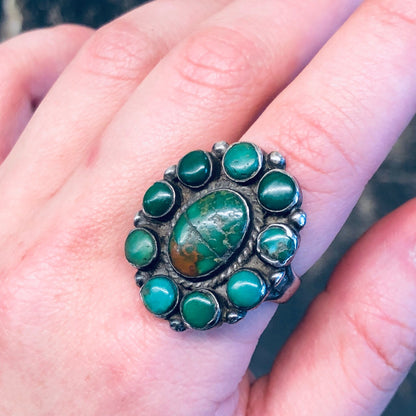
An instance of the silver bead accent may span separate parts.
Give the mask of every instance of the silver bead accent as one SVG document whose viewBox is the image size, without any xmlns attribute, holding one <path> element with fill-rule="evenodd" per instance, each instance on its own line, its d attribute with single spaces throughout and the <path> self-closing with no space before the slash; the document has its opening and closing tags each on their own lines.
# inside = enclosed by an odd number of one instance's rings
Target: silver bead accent
<svg viewBox="0 0 416 416">
<path fill-rule="evenodd" d="M 295 210 L 291 213 L 290 218 L 291 223 L 298 229 L 299 229 L 303 228 L 306 224 L 306 214 L 303 210 L 299 209 Z"/>
<path fill-rule="evenodd" d="M 278 287 L 285 277 L 285 272 L 284 270 L 280 270 L 275 273 L 270 277 L 270 281 L 273 282 L 273 286 L 276 287 Z"/>
<path fill-rule="evenodd" d="M 165 170 L 164 175 L 164 179 L 168 181 L 173 181 L 177 176 L 177 169 L 176 165 L 172 165 Z"/>
<path fill-rule="evenodd" d="M 246 314 L 245 310 L 244 312 L 240 311 L 241 312 L 230 311 L 226 316 L 226 322 L 230 324 L 232 324 L 236 323 L 242 319 Z"/>
<path fill-rule="evenodd" d="M 134 220 L 134 226 L 137 227 L 138 227 L 144 218 L 144 214 L 142 210 L 141 210 L 135 215 Z"/>
<path fill-rule="evenodd" d="M 213 152 L 215 156 L 221 159 L 227 150 L 229 146 L 229 144 L 224 141 L 220 141 L 215 143 L 212 148 L 212 152 Z"/>
<path fill-rule="evenodd" d="M 284 169 L 286 168 L 286 160 L 279 152 L 275 151 L 273 151 L 268 155 L 268 159 L 269 163 L 272 167 L 274 167 L 285 170 Z"/>
</svg>

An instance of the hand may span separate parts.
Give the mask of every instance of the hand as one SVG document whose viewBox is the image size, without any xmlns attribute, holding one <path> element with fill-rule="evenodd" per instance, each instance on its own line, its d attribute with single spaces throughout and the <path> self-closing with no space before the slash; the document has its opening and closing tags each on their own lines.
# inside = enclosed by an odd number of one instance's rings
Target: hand
<svg viewBox="0 0 416 416">
<path fill-rule="evenodd" d="M 216 140 L 251 140 L 268 151 L 278 150 L 287 157 L 288 169 L 301 183 L 308 220 L 293 268 L 301 275 L 321 256 L 344 222 L 365 185 L 415 111 L 416 6 L 412 0 L 354 1 L 263 1 L 260 8 L 255 0 L 159 1 L 132 11 L 93 34 L 85 28 L 65 27 L 25 34 L 0 46 L 1 69 L 0 132 L 0 193 L 2 200 L 0 215 L 0 414 L 5 415 L 222 415 L 379 415 L 414 361 L 416 349 L 416 320 L 414 301 L 416 294 L 416 200 L 411 201 L 373 227 L 342 260 L 326 290 L 316 299 L 304 320 L 277 358 L 271 374 L 250 384 L 247 366 L 258 339 L 277 306 L 266 302 L 236 325 L 200 332 L 175 333 L 163 322 L 145 311 L 134 282 L 134 271 L 124 259 L 123 244 L 146 188 L 186 152 L 198 148 L 209 149 Z M 65 66 L 56 83 L 48 90 Z"/>
</svg>

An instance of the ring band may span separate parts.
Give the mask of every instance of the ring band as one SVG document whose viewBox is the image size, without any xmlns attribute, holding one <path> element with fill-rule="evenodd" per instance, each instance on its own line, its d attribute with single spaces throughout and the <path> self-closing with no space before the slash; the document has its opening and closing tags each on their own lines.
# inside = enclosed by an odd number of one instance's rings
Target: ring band
<svg viewBox="0 0 416 416">
<path fill-rule="evenodd" d="M 172 329 L 182 331 L 188 328 L 206 330 L 225 323 L 233 324 L 243 318 L 247 312 L 266 300 L 284 302 L 293 294 L 299 285 L 299 278 L 292 272 L 291 263 L 300 242 L 299 232 L 306 223 L 306 214 L 301 210 L 302 194 L 296 179 L 285 171 L 285 158 L 277 152 L 265 153 L 255 144 L 248 142 L 239 142 L 229 145 L 225 142 L 216 142 L 211 151 L 195 150 L 185 155 L 178 163 L 165 171 L 164 178 L 150 186 L 144 194 L 142 208 L 134 219 L 135 229 L 130 232 L 125 243 L 125 254 L 128 261 L 137 269 L 136 280 L 144 306 L 153 314 L 169 321 Z"/>
</svg>

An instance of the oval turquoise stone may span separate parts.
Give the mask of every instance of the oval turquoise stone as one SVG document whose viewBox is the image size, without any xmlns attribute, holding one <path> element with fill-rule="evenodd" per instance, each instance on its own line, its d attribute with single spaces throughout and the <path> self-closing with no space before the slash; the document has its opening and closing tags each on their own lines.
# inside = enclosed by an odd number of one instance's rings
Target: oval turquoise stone
<svg viewBox="0 0 416 416">
<path fill-rule="evenodd" d="M 249 227 L 250 217 L 249 209 L 243 197 L 234 191 L 226 190 L 217 190 L 206 195 L 195 202 L 184 211 L 177 221 L 170 236 L 168 250 L 171 263 L 178 272 L 187 277 L 196 278 L 207 275 L 222 266 L 236 251 L 241 245 Z"/>
<path fill-rule="evenodd" d="M 144 304 L 148 310 L 156 315 L 163 315 L 169 312 L 176 304 L 178 296 L 178 291 L 177 287 L 172 280 L 167 277 L 162 275 L 158 275 L 151 278 L 143 285 L 140 292 Z"/>
<path fill-rule="evenodd" d="M 215 324 L 219 315 L 219 309 L 216 301 L 213 295 L 210 292 L 196 291 L 185 296 L 182 302 L 181 308 L 182 316 L 189 326 L 195 329 L 204 329 Z"/>
<path fill-rule="evenodd" d="M 283 266 L 292 258 L 296 251 L 298 242 L 296 237 L 289 235 L 284 227 L 277 226 L 271 226 L 259 234 L 258 239 L 257 249 L 261 257 L 262 257 L 272 264 Z"/>
<path fill-rule="evenodd" d="M 250 270 L 240 270 L 232 275 L 227 284 L 227 295 L 231 302 L 236 306 L 243 309 L 250 309 L 258 305 L 264 297 L 266 292 L 266 286 L 264 282 L 257 274 Z"/>
<path fill-rule="evenodd" d="M 163 181 L 158 181 L 153 184 L 146 192 L 143 198 L 143 209 L 146 214 L 152 217 L 161 217 L 165 215 L 170 211 L 174 204 L 175 200 L 175 196 L 172 187 Z"/>
<path fill-rule="evenodd" d="M 231 179 L 238 181 L 245 181 L 251 179 L 258 173 L 261 168 L 262 156 L 260 152 L 256 146 L 250 143 L 241 142 L 232 145 L 226 152 L 223 159 L 223 164 L 225 172 Z"/>
<path fill-rule="evenodd" d="M 143 229 L 136 229 L 131 232 L 127 237 L 125 244 L 125 255 L 128 261 L 133 264 L 138 268 L 146 267 L 154 260 L 157 254 L 158 249 L 156 240 L 150 231 Z"/>
<path fill-rule="evenodd" d="M 177 170 L 177 174 L 181 182 L 191 187 L 198 187 L 203 185 L 207 182 L 211 175 L 212 171 L 212 166 L 211 162 L 207 153 L 201 150 L 197 150 L 189 153 L 182 158 L 178 164 Z"/>
<path fill-rule="evenodd" d="M 297 202 L 298 196 L 298 192 L 297 187 L 294 181 L 286 172 L 278 170 L 273 170 L 264 175 L 259 184 L 258 189 L 258 197 L 261 204 L 267 209 L 274 211 L 282 211 L 288 208 Z"/>
</svg>

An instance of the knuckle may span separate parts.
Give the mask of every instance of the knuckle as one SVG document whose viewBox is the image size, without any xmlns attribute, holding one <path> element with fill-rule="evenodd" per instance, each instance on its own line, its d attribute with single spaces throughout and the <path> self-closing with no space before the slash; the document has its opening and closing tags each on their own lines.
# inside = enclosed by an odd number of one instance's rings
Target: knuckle
<svg viewBox="0 0 416 416">
<path fill-rule="evenodd" d="M 415 58 L 415 50 L 414 46 L 416 38 L 416 11 L 415 2 L 411 0 L 396 1 L 392 0 L 382 0 L 378 1 L 372 0 L 364 6 L 367 8 L 367 15 L 371 16 L 370 24 L 372 24 L 372 32 L 375 37 L 375 44 L 382 42 L 383 47 L 382 51 L 389 51 L 389 53 L 383 53 L 379 54 L 378 59 L 393 67 L 393 70 L 402 70 L 408 67 L 408 62 Z"/>
<path fill-rule="evenodd" d="M 178 87 L 181 91 L 195 95 L 199 95 L 203 92 L 217 90 L 224 94 L 236 94 L 243 93 L 243 88 L 253 84 L 254 78 L 258 76 L 258 72 L 263 69 L 258 64 L 261 54 L 259 45 L 236 30 L 224 27 L 210 27 L 189 38 L 182 47 L 174 63 L 174 67 L 179 76 Z"/>
<path fill-rule="evenodd" d="M 0 69 L 0 88 L 1 92 L 8 91 L 8 93 L 11 91 L 16 91 L 17 87 L 20 91 L 24 85 L 24 80 L 21 73 L 21 60 L 19 56 L 16 51 L 9 47 L 7 43 L 0 46 L 0 61 L 9 63 L 6 65 L 2 65 Z"/>
<path fill-rule="evenodd" d="M 390 26 L 397 27 L 410 26 L 413 30 L 416 29 L 416 8 L 413 0 L 400 2 L 388 0 L 376 1 L 373 0 L 371 3 L 376 7 L 378 11 L 377 15 L 381 19 L 382 23 Z"/>
<path fill-rule="evenodd" d="M 161 45 L 147 33 L 128 21 L 120 19 L 98 30 L 87 43 L 81 55 L 81 64 L 82 68 L 85 72 L 97 75 L 103 78 L 118 81 L 136 81 L 156 63 L 159 58 Z"/>
<path fill-rule="evenodd" d="M 273 143 L 269 147 L 278 147 L 287 158 L 295 162 L 302 176 L 308 179 L 309 185 L 304 186 L 305 190 L 312 192 L 316 191 L 333 194 L 339 191 L 339 181 L 330 180 L 332 175 L 350 180 L 356 175 L 360 175 L 351 146 L 351 141 L 344 140 L 345 135 L 349 133 L 343 116 L 338 109 L 333 106 L 325 111 L 312 107 L 301 109 L 293 103 L 280 108 L 279 118 L 276 124 L 278 128 L 273 137 L 265 139 Z M 338 135 L 342 131 L 342 140 Z M 344 143 L 348 143 L 348 149 Z"/>
<path fill-rule="evenodd" d="M 406 323 L 391 316 L 380 306 L 372 304 L 364 306 L 365 314 L 352 311 L 344 311 L 348 323 L 352 329 L 352 332 L 356 337 L 358 344 L 364 347 L 364 352 L 367 362 L 374 362 L 382 371 L 378 371 L 373 374 L 369 372 L 361 375 L 378 391 L 385 392 L 389 392 L 394 390 L 397 383 L 397 375 L 400 379 L 405 374 L 406 374 L 416 357 L 416 333 L 415 329 L 407 325 Z"/>
<path fill-rule="evenodd" d="M 68 23 L 63 23 L 55 26 L 35 30 L 40 36 L 44 36 L 46 46 L 49 39 L 58 39 L 64 42 L 69 40 L 79 39 L 85 40 L 91 36 L 95 31 L 89 27 L 78 24 Z"/>
</svg>

